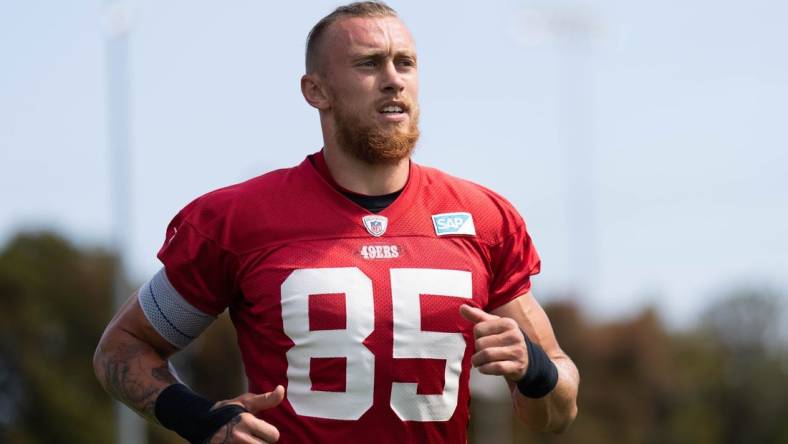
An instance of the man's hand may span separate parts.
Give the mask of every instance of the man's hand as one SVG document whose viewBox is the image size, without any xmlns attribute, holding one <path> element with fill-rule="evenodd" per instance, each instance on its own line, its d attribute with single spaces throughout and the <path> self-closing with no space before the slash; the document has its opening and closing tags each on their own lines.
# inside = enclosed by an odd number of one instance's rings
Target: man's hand
<svg viewBox="0 0 788 444">
<path fill-rule="evenodd" d="M 493 315 L 475 307 L 464 304 L 460 308 L 461 315 L 466 319 L 474 323 L 475 353 L 472 357 L 472 365 L 478 368 L 480 373 L 492 375 L 500 375 L 513 382 L 520 380 L 524 375 L 528 367 L 528 356 L 524 337 L 516 321 L 512 319 Z"/>
<path fill-rule="evenodd" d="M 279 440 L 279 431 L 272 425 L 255 417 L 257 412 L 275 407 L 280 404 L 284 397 L 285 392 L 283 386 L 277 386 L 273 391 L 256 395 L 251 393 L 247 393 L 232 399 L 217 402 L 214 409 L 231 404 L 239 405 L 247 409 L 250 413 L 243 413 L 235 417 L 215 433 L 207 444 L 220 444 L 241 443 L 245 444 L 258 443 L 273 443 Z"/>
</svg>

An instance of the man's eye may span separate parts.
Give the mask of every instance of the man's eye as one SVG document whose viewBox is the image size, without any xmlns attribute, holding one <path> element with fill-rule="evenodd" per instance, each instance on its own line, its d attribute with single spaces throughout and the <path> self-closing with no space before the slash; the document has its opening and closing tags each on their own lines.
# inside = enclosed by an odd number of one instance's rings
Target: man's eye
<svg viewBox="0 0 788 444">
<path fill-rule="evenodd" d="M 376 62 L 373 60 L 364 60 L 357 65 L 359 66 L 368 67 L 372 67 L 376 66 Z"/>
</svg>

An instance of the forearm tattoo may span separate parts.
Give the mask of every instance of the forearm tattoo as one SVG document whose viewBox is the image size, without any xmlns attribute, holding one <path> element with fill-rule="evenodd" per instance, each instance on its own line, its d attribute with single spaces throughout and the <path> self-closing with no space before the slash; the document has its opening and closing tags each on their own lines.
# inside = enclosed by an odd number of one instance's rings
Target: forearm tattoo
<svg viewBox="0 0 788 444">
<path fill-rule="evenodd" d="M 103 363 L 104 376 L 106 389 L 120 401 L 150 419 L 155 420 L 154 408 L 156 399 L 161 390 L 172 384 L 177 382 L 169 370 L 167 362 L 152 368 L 145 368 L 142 356 L 150 351 L 146 346 L 134 344 L 123 344 L 109 352 Z"/>
</svg>

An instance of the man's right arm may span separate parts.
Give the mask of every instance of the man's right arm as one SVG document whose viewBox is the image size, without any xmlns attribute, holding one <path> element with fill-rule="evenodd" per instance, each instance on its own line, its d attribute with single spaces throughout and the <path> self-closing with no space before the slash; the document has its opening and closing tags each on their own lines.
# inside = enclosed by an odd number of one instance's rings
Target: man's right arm
<svg viewBox="0 0 788 444">
<path fill-rule="evenodd" d="M 104 331 L 93 358 L 94 370 L 98 379 L 107 392 L 150 421 L 160 423 L 156 415 L 156 402 L 163 390 L 179 382 L 170 370 L 168 359 L 179 349 L 161 336 L 145 315 L 136 291 L 123 305 Z M 216 431 L 207 443 L 266 443 L 278 441 L 279 433 L 275 427 L 255 417 L 256 412 L 277 406 L 284 399 L 284 389 L 280 386 L 271 392 L 260 394 L 246 393 L 232 399 L 216 402 L 210 412 L 232 405 L 240 406 L 248 412 L 235 416 Z M 189 409 L 176 408 L 176 414 Z"/>
<path fill-rule="evenodd" d="M 138 301 L 137 291 L 123 305 L 105 329 L 94 355 L 93 364 L 96 375 L 101 384 L 112 396 L 151 421 L 157 421 L 154 411 L 155 402 L 161 391 L 178 381 L 170 371 L 168 359 L 178 350 L 154 329 L 143 312 Z"/>
</svg>

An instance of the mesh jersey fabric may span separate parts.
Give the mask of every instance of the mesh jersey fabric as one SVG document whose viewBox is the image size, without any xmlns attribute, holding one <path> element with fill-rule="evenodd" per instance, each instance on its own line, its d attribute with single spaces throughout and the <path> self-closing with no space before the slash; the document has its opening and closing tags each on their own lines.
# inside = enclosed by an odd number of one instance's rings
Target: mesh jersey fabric
<svg viewBox="0 0 788 444">
<path fill-rule="evenodd" d="M 192 306 L 174 289 L 168 280 L 164 268 L 158 272 L 138 290 L 138 301 L 147 319 L 160 335 L 177 348 L 184 348 L 194 339 L 202 333 L 215 319 Z"/>
<path fill-rule="evenodd" d="M 274 171 L 242 183 L 210 192 L 187 205 L 169 224 L 165 241 L 158 255 L 174 288 L 193 306 L 214 317 L 229 307 L 252 393 L 266 392 L 281 384 L 288 390 L 282 405 L 257 415 L 280 429 L 280 443 L 348 443 L 376 441 L 380 443 L 425 442 L 465 443 L 468 420 L 470 358 L 473 352 L 472 325 L 459 316 L 459 304 L 468 303 L 490 311 L 529 291 L 530 276 L 539 272 L 540 261 L 522 218 L 508 201 L 488 189 L 411 162 L 408 182 L 399 197 L 377 215 L 387 218 L 387 229 L 379 238 L 370 234 L 361 219 L 373 215 L 341 194 L 306 159 L 296 167 Z M 432 215 L 468 212 L 475 227 L 475 235 L 438 235 Z"/>
</svg>

